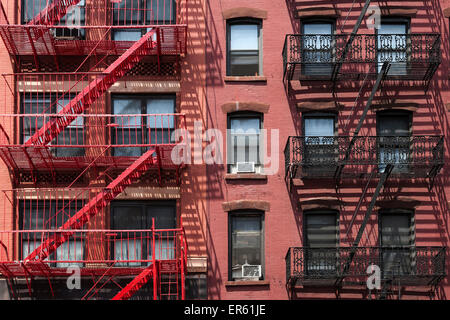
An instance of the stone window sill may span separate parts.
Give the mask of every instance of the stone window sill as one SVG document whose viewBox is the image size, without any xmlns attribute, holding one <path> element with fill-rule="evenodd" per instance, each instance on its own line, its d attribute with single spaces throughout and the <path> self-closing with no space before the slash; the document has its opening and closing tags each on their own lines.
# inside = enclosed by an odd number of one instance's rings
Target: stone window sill
<svg viewBox="0 0 450 320">
<path fill-rule="evenodd" d="M 225 177 L 226 180 L 267 180 L 267 175 L 263 174 L 247 173 L 245 174 L 241 173 L 239 174 L 226 174 Z"/>
<path fill-rule="evenodd" d="M 270 285 L 270 282 L 267 280 L 261 280 L 257 281 L 227 281 L 225 282 L 225 286 L 229 287 L 242 286 L 266 286 Z"/>
<path fill-rule="evenodd" d="M 225 82 L 267 82 L 267 77 L 263 76 L 225 76 L 224 79 Z"/>
</svg>

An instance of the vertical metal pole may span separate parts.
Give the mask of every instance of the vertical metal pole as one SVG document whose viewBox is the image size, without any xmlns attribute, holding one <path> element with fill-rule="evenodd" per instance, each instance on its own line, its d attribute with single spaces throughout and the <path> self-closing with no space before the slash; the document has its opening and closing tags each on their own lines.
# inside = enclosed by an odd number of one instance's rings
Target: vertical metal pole
<svg viewBox="0 0 450 320">
<path fill-rule="evenodd" d="M 180 226 L 182 231 L 181 232 L 181 253 L 180 251 L 181 257 L 181 299 L 185 301 L 185 264 L 187 261 L 186 240 L 184 236 L 183 230 L 182 218 L 180 214 Z"/>
<path fill-rule="evenodd" d="M 156 300 L 158 299 L 157 290 L 158 292 L 158 276 L 159 276 L 157 271 L 156 262 L 155 242 L 155 220 L 156 219 L 152 218 L 152 253 L 153 273 L 153 299 Z"/>
</svg>

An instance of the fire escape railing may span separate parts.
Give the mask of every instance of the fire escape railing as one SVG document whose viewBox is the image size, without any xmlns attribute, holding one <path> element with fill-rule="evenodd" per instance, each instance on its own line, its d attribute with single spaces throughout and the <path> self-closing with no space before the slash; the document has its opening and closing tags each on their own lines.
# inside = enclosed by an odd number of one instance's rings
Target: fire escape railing
<svg viewBox="0 0 450 320">
<path fill-rule="evenodd" d="M 76 265 L 80 267 L 89 267 L 89 264 L 106 264 L 115 263 L 116 267 L 145 267 L 153 261 L 153 253 L 151 249 L 153 244 L 153 232 L 156 236 L 156 260 L 172 260 L 181 259 L 180 252 L 180 244 L 178 240 L 181 230 L 175 229 L 156 229 L 155 231 L 142 229 L 72 229 L 73 234 L 65 243 L 63 250 L 58 250 L 44 260 L 47 265 L 53 268 L 64 268 L 70 265 Z M 2 259 L 1 263 L 20 261 L 30 252 L 40 244 L 42 239 L 62 237 L 66 230 L 52 229 L 40 230 L 33 229 L 29 230 L 0 231 L 3 238 L 17 242 L 18 249 L 13 255 L 15 259 Z M 6 241 L 8 247 L 13 248 L 10 242 Z M 62 220 L 65 218 L 60 215 L 58 219 Z"/>
<path fill-rule="evenodd" d="M 333 286 L 337 280 L 350 284 L 365 285 L 368 277 L 367 271 L 369 266 L 374 265 L 379 266 L 381 273 L 381 280 L 396 280 L 405 285 L 437 285 L 446 275 L 446 267 L 445 263 L 446 247 L 413 246 L 393 247 L 375 247 L 359 247 L 355 248 L 349 247 L 322 248 L 296 247 L 289 248 L 286 257 L 286 271 L 287 283 L 292 285 L 319 284 Z M 349 266 L 345 267 L 353 250 L 354 255 Z"/>
<path fill-rule="evenodd" d="M 349 42 L 351 35 L 347 34 L 329 35 L 313 35 L 291 34 L 286 35 L 282 54 L 283 58 L 283 79 L 292 80 L 306 79 L 311 80 L 328 80 L 359 79 L 369 72 L 372 78 L 376 78 L 376 73 L 384 62 L 388 62 L 393 66 L 387 76 L 392 79 L 415 80 L 427 81 L 432 78 L 441 61 L 440 52 L 440 35 L 431 33 L 413 33 L 411 34 L 388 34 L 384 35 L 368 34 L 358 34 L 354 35 L 353 41 Z M 337 65 L 338 74 L 332 75 Z M 373 65 L 379 68 L 368 68 Z"/>
<path fill-rule="evenodd" d="M 413 135 L 411 136 L 339 136 L 317 137 L 292 136 L 288 138 L 284 151 L 285 157 L 285 174 L 288 179 L 305 178 L 319 178 L 324 177 L 333 178 L 337 168 L 343 166 L 343 176 L 361 176 L 361 174 L 368 173 L 367 168 L 371 166 L 378 166 L 382 173 L 388 164 L 395 165 L 393 175 L 409 177 L 429 177 L 437 174 L 444 162 L 443 136 L 433 135 Z M 349 153 L 349 147 L 353 140 L 353 145 Z"/>
<path fill-rule="evenodd" d="M 69 276 L 68 266 L 78 266 L 82 276 L 89 276 L 96 280 L 94 286 L 86 293 L 87 297 L 94 297 L 109 281 L 111 285 L 119 279 L 130 282 L 128 286 L 118 288 L 118 298 L 125 299 L 129 298 L 141 288 L 147 281 L 153 281 L 154 290 L 153 294 L 156 299 L 181 299 L 185 298 L 184 287 L 184 280 L 186 269 L 186 240 L 181 217 L 179 223 L 180 227 L 168 228 L 156 228 L 154 222 L 139 229 L 113 227 L 113 223 L 109 222 L 111 227 L 88 218 L 87 215 L 95 215 L 94 204 L 103 218 L 109 211 L 106 206 L 112 198 L 99 199 L 98 188 L 40 188 L 36 189 L 24 189 L 4 190 L 0 191 L 0 199 L 4 205 L 0 220 L 0 277 L 10 282 L 18 277 L 27 279 L 28 288 L 31 293 L 31 285 L 28 280 L 37 277 L 47 278 L 51 289 L 51 278 Z M 14 208 L 15 203 L 18 208 L 18 213 L 21 218 L 14 224 L 8 212 Z M 117 192 L 118 182 L 113 182 L 110 187 L 104 188 L 102 192 Z M 169 291 L 164 287 L 165 283 L 170 287 Z M 134 281 L 129 278 L 136 277 Z"/>
</svg>

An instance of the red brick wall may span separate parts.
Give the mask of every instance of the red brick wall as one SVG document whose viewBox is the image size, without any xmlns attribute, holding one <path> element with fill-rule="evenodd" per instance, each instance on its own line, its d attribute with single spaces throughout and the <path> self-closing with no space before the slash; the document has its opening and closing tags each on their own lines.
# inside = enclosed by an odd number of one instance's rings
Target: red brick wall
<svg viewBox="0 0 450 320">
<path fill-rule="evenodd" d="M 213 299 L 287 299 L 285 263 L 284 259 L 289 246 L 302 246 L 302 213 L 298 204 L 298 200 L 314 197 L 336 196 L 334 181 L 322 182 L 306 182 L 294 191 L 299 194 L 292 199 L 284 181 L 284 156 L 283 151 L 288 135 L 301 135 L 301 116 L 296 107 L 296 103 L 307 102 L 314 98 L 333 99 L 330 85 L 325 83 L 292 83 L 295 93 L 289 102 L 282 80 L 283 63 L 281 54 L 286 34 L 299 33 L 298 20 L 292 18 L 287 4 L 295 3 L 299 9 L 317 5 L 312 1 L 229 0 L 229 1 L 210 1 L 207 11 L 207 87 L 208 127 L 218 128 L 226 132 L 227 119 L 220 106 L 229 101 L 253 101 L 270 104 L 270 110 L 264 114 L 264 129 L 277 128 L 280 134 L 280 166 L 278 174 L 268 176 L 267 181 L 255 180 L 225 180 L 226 165 L 208 166 L 208 215 L 209 297 Z M 446 134 L 445 147 L 446 165 L 437 176 L 434 189 L 428 193 L 426 181 L 422 179 L 405 181 L 391 180 L 378 199 L 384 199 L 395 194 L 412 197 L 422 202 L 416 209 L 416 245 L 421 246 L 429 245 L 448 246 L 450 225 L 448 220 L 450 195 L 449 168 L 448 162 L 450 145 L 449 130 L 450 115 L 445 106 L 449 97 L 448 82 L 449 25 L 448 18 L 444 18 L 443 10 L 450 5 L 450 1 L 436 1 L 431 4 L 427 1 L 391 2 L 390 5 L 418 8 L 418 12 L 412 19 L 411 33 L 439 32 L 442 36 L 442 62 L 425 96 L 423 89 L 409 88 L 400 90 L 394 87 L 386 89 L 389 96 L 419 103 L 419 107 L 414 115 L 413 134 L 422 135 Z M 269 201 L 271 210 L 265 214 L 265 278 L 271 283 L 267 286 L 225 286 L 228 276 L 228 217 L 222 206 L 222 202 L 249 199 Z M 225 82 L 226 70 L 226 25 L 221 12 L 238 7 L 256 8 L 267 11 L 267 19 L 262 21 L 263 39 L 263 76 L 267 77 L 267 82 Z M 364 187 L 364 179 L 343 183 L 337 195 L 346 203 L 340 215 L 340 235 L 344 234 Z M 343 124 L 351 112 L 359 87 L 355 84 L 351 89 L 337 90 L 337 102 L 344 104 L 339 116 L 339 134 L 343 135 Z M 334 7 L 341 13 L 337 21 L 337 31 L 341 28 L 352 2 L 333 1 L 321 1 L 320 6 Z M 368 240 L 364 235 L 361 245 L 376 245 L 378 227 L 375 209 L 367 226 Z M 375 112 L 370 110 L 359 135 L 376 135 Z M 345 26 L 344 32 L 350 33 L 365 1 L 358 1 Z M 322 293 L 304 290 L 297 297 L 335 297 L 334 290 L 329 290 Z M 442 282 L 435 298 L 448 299 L 450 292 L 449 281 L 447 277 Z M 413 296 L 405 295 L 404 298 L 429 298 L 421 294 L 424 288 L 417 288 Z M 363 298 L 362 291 L 355 294 L 345 294 L 341 297 Z M 359 33 L 371 33 L 363 22 Z M 371 199 L 375 186 L 371 186 L 366 202 Z M 359 118 L 355 117 L 350 128 L 354 130 Z M 358 106 L 358 117 L 362 112 L 363 106 Z"/>
</svg>

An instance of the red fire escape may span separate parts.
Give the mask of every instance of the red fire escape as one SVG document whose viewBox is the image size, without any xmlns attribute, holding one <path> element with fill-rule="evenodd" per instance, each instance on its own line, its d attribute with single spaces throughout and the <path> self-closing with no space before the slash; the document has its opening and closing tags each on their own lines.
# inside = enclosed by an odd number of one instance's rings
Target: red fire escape
<svg viewBox="0 0 450 320">
<path fill-rule="evenodd" d="M 115 84 L 138 66 L 147 63 L 155 66 L 159 75 L 164 58 L 179 66 L 180 57 L 186 53 L 186 25 L 175 23 L 187 21 L 174 13 L 187 12 L 186 1 L 158 0 L 149 8 L 139 8 L 140 1 L 112 0 L 98 1 L 95 7 L 85 6 L 85 20 L 95 21 L 75 31 L 69 29 L 70 39 L 60 36 L 68 31 L 67 26 L 61 26 L 61 22 L 72 7 L 78 5 L 81 0 L 52 0 L 24 24 L 13 24 L 7 19 L 12 8 L 2 2 L 0 16 L 0 34 L 18 72 L 3 76 L 5 90 L 4 111 L 0 125 L 0 156 L 8 168 L 15 186 L 30 182 L 34 189 L 4 191 L 4 204 L 11 204 L 11 210 L 18 206 L 24 208 L 34 201 L 35 212 L 50 210 L 55 200 L 63 190 L 38 188 L 43 176 L 50 176 L 48 182 L 55 185 L 66 179 L 68 192 L 53 215 L 36 228 L 26 228 L 24 220 L 21 229 L 13 226 L 18 224 L 8 217 L 6 207 L 0 226 L 0 276 L 6 278 L 12 287 L 15 279 L 26 279 L 28 291 L 32 291 L 30 279 L 47 278 L 52 292 L 51 278 L 68 274 L 62 264 L 81 265 L 81 276 L 92 277 L 93 285 L 83 298 L 94 298 L 107 283 L 115 283 L 120 289 L 112 299 L 127 299 L 152 280 L 154 298 L 184 298 L 184 275 L 186 268 L 186 244 L 182 227 L 168 230 L 155 229 L 154 221 L 151 230 L 111 230 L 107 228 L 95 228 L 97 217 L 105 215 L 106 207 L 130 185 L 153 173 L 161 186 L 165 171 L 174 172 L 178 184 L 183 163 L 172 159 L 172 152 L 177 142 L 172 137 L 176 129 L 185 129 L 184 114 L 128 114 L 112 115 L 98 114 L 104 94 Z M 142 32 L 136 41 L 114 39 L 114 30 L 125 32 Z M 76 56 L 84 57 L 77 65 L 73 65 L 71 72 L 59 73 L 66 59 Z M 139 149 L 141 154 L 115 156 L 113 152 L 121 148 Z M 23 106 L 30 97 L 36 99 L 19 113 L 10 107 L 18 100 Z M 88 190 L 70 189 L 89 174 Z M 22 1 L 22 11 L 29 12 L 27 5 L 34 10 L 42 1 Z M 69 249 L 77 245 L 84 250 L 84 257 L 73 256 Z M 117 277 L 135 277 L 126 285 L 119 284 Z M 40 72 L 48 67 L 48 56 L 53 62 L 53 73 Z M 22 71 L 30 60 L 34 63 L 30 74 Z M 138 248 L 147 248 L 148 255 L 130 252 Z M 100 187 L 95 183 L 109 180 L 105 187 Z M 116 257 L 118 248 L 128 253 Z M 37 215 L 28 219 L 39 221 Z M 171 19 L 158 17 L 162 13 Z M 105 258 L 113 251 L 113 257 Z M 28 197 L 19 197 L 25 192 Z M 103 254 L 98 254 L 98 247 Z"/>
</svg>

